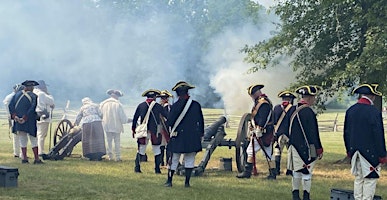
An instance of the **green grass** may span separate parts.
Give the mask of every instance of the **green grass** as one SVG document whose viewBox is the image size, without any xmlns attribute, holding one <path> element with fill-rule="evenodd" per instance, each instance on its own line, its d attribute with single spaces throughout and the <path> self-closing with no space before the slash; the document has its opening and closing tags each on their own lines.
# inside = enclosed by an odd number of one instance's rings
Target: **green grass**
<svg viewBox="0 0 387 200">
<path fill-rule="evenodd" d="M 203 176 L 191 178 L 191 188 L 184 188 L 184 176 L 174 176 L 173 188 L 166 188 L 162 185 L 166 179 L 166 169 L 162 169 L 162 174 L 157 176 L 154 172 L 153 155 L 149 146 L 148 149 L 149 161 L 141 164 L 143 173 L 137 174 L 133 172 L 136 143 L 132 138 L 129 125 L 125 125 L 126 132 L 122 136 L 122 142 L 121 146 L 123 162 L 112 162 L 108 161 L 94 162 L 81 159 L 81 143 L 74 148 L 74 155 L 61 161 L 45 161 L 45 165 L 21 164 L 20 160 L 12 157 L 12 145 L 8 137 L 7 126 L 3 125 L 0 129 L 0 165 L 16 167 L 20 174 L 18 178 L 18 187 L 12 188 L 0 188 L 0 199 L 105 199 L 156 199 L 160 200 L 167 199 L 263 199 L 267 200 L 286 199 L 291 199 L 291 177 L 280 175 L 274 182 L 264 179 L 268 174 L 267 165 L 260 152 L 257 157 L 257 167 L 260 174 L 249 179 L 236 179 L 237 172 L 235 162 L 235 148 L 218 147 L 213 154 Z M 350 166 L 346 164 L 333 164 L 338 160 L 345 157 L 341 132 L 320 132 L 324 149 L 324 158 L 317 163 L 313 179 L 311 198 L 319 200 L 330 199 L 330 192 L 331 188 L 352 189 L 354 177 L 350 173 Z M 225 138 L 235 140 L 237 128 L 239 124 L 240 116 L 230 116 L 229 121 L 229 127 L 225 129 L 227 134 Z M 375 193 L 387 198 L 387 171 L 383 170 Z M 223 114 L 222 110 L 204 109 L 205 119 L 208 125 Z M 233 162 L 232 172 L 218 170 L 221 157 L 232 158 Z M 338 112 L 327 112 L 319 116 L 319 120 L 333 120 Z M 285 170 L 286 160 L 286 150 L 282 159 L 282 170 Z M 203 158 L 203 151 L 197 155 L 197 164 Z M 28 151 L 29 158 L 33 156 L 29 146 Z M 341 110 L 339 122 L 344 115 Z M 4 118 L 1 123 L 5 122 Z"/>
</svg>

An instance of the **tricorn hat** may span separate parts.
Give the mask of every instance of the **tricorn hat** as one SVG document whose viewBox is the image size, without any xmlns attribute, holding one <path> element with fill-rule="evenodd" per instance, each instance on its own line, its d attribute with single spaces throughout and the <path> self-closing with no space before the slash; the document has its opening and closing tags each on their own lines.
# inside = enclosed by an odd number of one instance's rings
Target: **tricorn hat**
<svg viewBox="0 0 387 200">
<path fill-rule="evenodd" d="M 280 91 L 282 92 L 278 93 L 278 97 L 281 98 L 287 98 L 285 97 L 290 98 L 294 98 L 292 99 L 296 98 L 296 95 L 290 91 L 286 90 L 284 91 Z"/>
<path fill-rule="evenodd" d="M 39 85 L 39 83 L 35 81 L 31 80 L 27 80 L 23 82 L 22 85 L 27 86 L 35 86 Z"/>
<path fill-rule="evenodd" d="M 355 94 L 353 93 L 364 94 L 369 94 L 378 96 L 382 96 L 382 93 L 378 91 L 377 90 L 378 84 L 362 84 L 360 85 L 354 89 L 352 93 Z"/>
<path fill-rule="evenodd" d="M 121 91 L 112 89 L 109 89 L 109 91 L 108 89 L 106 93 L 109 95 L 114 95 L 118 97 L 122 97 L 123 95 L 123 93 Z"/>
<path fill-rule="evenodd" d="M 196 87 L 184 81 L 179 81 L 179 83 L 178 81 L 172 89 L 172 91 L 180 90 L 181 89 L 188 90 Z"/>
<path fill-rule="evenodd" d="M 167 97 L 168 98 L 174 96 L 167 90 L 163 90 L 159 93 L 161 94 L 157 96 L 159 97 Z"/>
<path fill-rule="evenodd" d="M 160 95 L 160 91 L 155 89 L 149 89 L 142 93 L 142 96 L 145 97 L 145 96 L 148 97 L 154 97 L 158 95 Z"/>
<path fill-rule="evenodd" d="M 251 95 L 255 93 L 257 91 L 263 88 L 265 86 L 262 84 L 255 84 L 253 85 L 252 85 L 247 88 L 249 96 L 250 95 Z"/>
<path fill-rule="evenodd" d="M 304 85 L 306 86 L 302 86 L 296 89 L 295 92 L 302 95 L 306 95 L 313 96 L 317 95 L 317 94 L 322 88 L 320 86 L 312 85 Z"/>
</svg>

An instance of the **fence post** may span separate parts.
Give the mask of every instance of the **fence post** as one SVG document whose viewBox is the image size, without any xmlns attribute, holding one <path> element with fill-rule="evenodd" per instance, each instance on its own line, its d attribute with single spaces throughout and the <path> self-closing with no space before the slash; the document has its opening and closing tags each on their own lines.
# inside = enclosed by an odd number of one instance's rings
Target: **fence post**
<svg viewBox="0 0 387 200">
<path fill-rule="evenodd" d="M 337 121 L 338 117 L 338 114 L 340 113 L 337 113 L 334 121 L 333 130 L 335 132 L 337 132 L 337 123 L 338 119 Z"/>
</svg>

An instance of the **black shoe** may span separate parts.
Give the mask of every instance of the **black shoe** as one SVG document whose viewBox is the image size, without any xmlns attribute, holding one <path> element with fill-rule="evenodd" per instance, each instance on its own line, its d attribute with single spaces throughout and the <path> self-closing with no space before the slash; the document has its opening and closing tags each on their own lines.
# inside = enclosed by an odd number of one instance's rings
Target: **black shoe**
<svg viewBox="0 0 387 200">
<path fill-rule="evenodd" d="M 167 182 L 163 185 L 166 187 L 172 187 L 172 182 Z"/>
<path fill-rule="evenodd" d="M 186 188 L 191 186 L 190 185 L 189 183 L 185 183 L 185 186 Z"/>
<path fill-rule="evenodd" d="M 135 173 L 142 173 L 139 167 L 135 167 L 134 170 Z"/>
<path fill-rule="evenodd" d="M 30 162 L 27 160 L 22 160 L 21 163 L 24 164 L 28 164 Z"/>
<path fill-rule="evenodd" d="M 40 159 L 38 160 L 34 160 L 34 163 L 32 164 L 44 164 Z"/>
<path fill-rule="evenodd" d="M 14 158 L 19 158 L 19 156 L 18 155 L 14 155 Z"/>
</svg>

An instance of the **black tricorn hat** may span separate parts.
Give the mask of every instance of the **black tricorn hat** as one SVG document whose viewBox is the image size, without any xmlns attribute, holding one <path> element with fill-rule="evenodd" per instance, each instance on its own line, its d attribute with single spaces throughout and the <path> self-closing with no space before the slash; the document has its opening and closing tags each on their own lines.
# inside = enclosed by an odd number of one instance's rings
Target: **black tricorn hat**
<svg viewBox="0 0 387 200">
<path fill-rule="evenodd" d="M 154 97 L 160 95 L 160 91 L 155 89 L 149 89 L 142 93 L 142 96 L 145 97 L 145 96 L 148 97 Z"/>
<path fill-rule="evenodd" d="M 122 97 L 123 95 L 123 93 L 121 91 L 112 89 L 109 89 L 109 91 L 108 89 L 106 93 L 109 95 L 116 95 L 118 97 Z"/>
<path fill-rule="evenodd" d="M 188 90 L 196 87 L 184 81 L 179 81 L 179 83 L 178 81 L 172 89 L 172 91 L 181 90 Z"/>
<path fill-rule="evenodd" d="M 278 97 L 280 98 L 284 98 L 288 97 L 289 98 L 294 98 L 292 99 L 296 98 L 296 95 L 290 91 L 286 90 L 284 91 L 280 91 L 282 92 L 278 93 Z"/>
<path fill-rule="evenodd" d="M 313 85 L 304 85 L 306 86 L 302 86 L 296 89 L 295 92 L 302 95 L 306 95 L 313 96 L 317 95 L 317 93 L 321 90 L 323 89 L 319 86 Z"/>
<path fill-rule="evenodd" d="M 355 94 L 353 93 L 364 94 L 369 94 L 378 96 L 382 96 L 382 93 L 378 91 L 377 90 L 378 84 L 362 84 L 360 85 L 354 89 L 352 93 Z"/>
<path fill-rule="evenodd" d="M 23 82 L 22 85 L 27 86 L 25 87 L 30 86 L 35 86 L 39 85 L 39 83 L 35 81 L 31 80 L 27 80 Z"/>
<path fill-rule="evenodd" d="M 262 84 L 255 84 L 253 85 L 252 85 L 247 88 L 249 96 L 250 95 L 251 95 L 255 93 L 257 91 L 263 88 L 265 86 Z"/>
<path fill-rule="evenodd" d="M 168 98 L 174 96 L 167 90 L 163 90 L 159 93 L 161 94 L 157 96 L 159 97 L 167 97 Z"/>
</svg>

